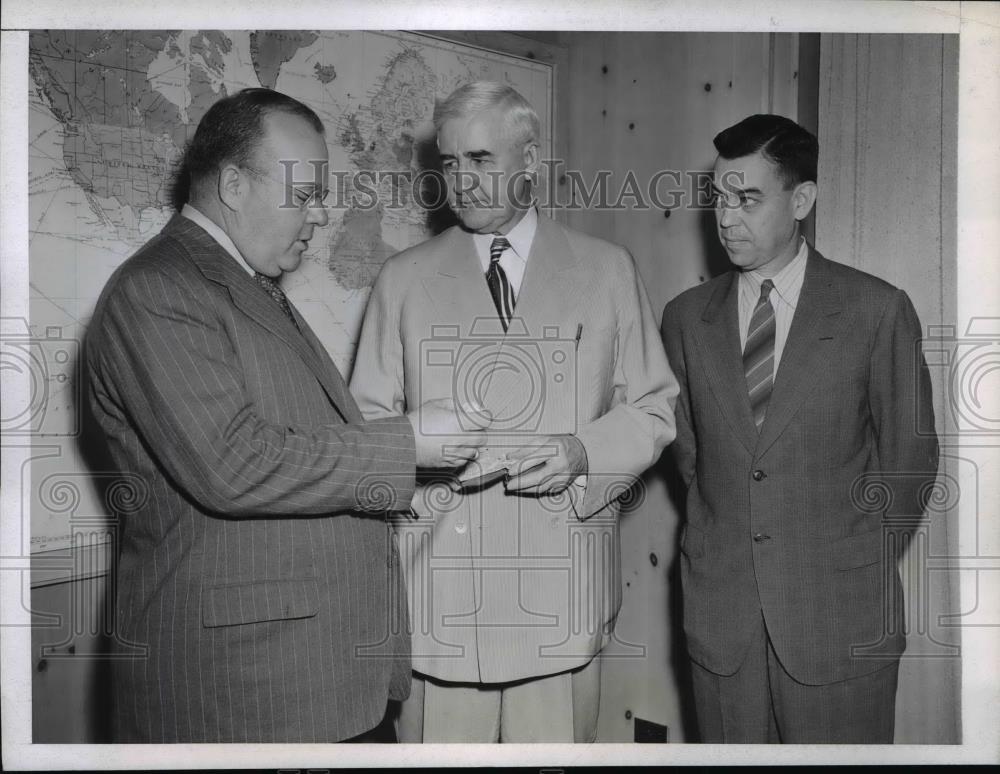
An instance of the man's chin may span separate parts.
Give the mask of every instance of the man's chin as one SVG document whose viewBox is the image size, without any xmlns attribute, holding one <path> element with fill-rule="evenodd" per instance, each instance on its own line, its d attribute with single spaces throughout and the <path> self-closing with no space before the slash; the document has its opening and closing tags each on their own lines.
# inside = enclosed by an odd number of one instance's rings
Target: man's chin
<svg viewBox="0 0 1000 774">
<path fill-rule="evenodd" d="M 465 230 L 477 233 L 492 233 L 512 219 L 503 208 L 470 207 L 452 210 Z"/>
<path fill-rule="evenodd" d="M 470 231 L 478 231 L 489 226 L 492 221 L 489 211 L 485 211 L 475 208 L 463 208 L 452 210 L 464 228 Z"/>
<path fill-rule="evenodd" d="M 753 256 L 749 250 L 739 249 L 746 247 L 746 243 L 742 242 L 736 243 L 727 243 L 723 241 L 723 247 L 729 258 L 732 263 L 740 268 L 744 268 L 753 262 Z"/>
<path fill-rule="evenodd" d="M 300 244 L 298 246 L 286 252 L 280 256 L 277 262 L 283 273 L 293 272 L 301 266 L 303 251 Z"/>
</svg>

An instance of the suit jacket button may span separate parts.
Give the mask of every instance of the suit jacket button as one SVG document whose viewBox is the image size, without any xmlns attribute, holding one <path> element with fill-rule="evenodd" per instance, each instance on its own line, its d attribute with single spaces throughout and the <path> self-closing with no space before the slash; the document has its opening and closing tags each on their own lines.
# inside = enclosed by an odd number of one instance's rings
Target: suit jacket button
<svg viewBox="0 0 1000 774">
<path fill-rule="evenodd" d="M 753 470 L 752 476 L 753 480 L 758 481 L 758 482 L 766 478 L 766 474 L 760 469 Z"/>
<path fill-rule="evenodd" d="M 770 539 L 770 536 L 765 534 L 759 533 L 755 533 L 753 536 L 753 541 L 757 543 L 761 543 L 765 541 Z"/>
</svg>

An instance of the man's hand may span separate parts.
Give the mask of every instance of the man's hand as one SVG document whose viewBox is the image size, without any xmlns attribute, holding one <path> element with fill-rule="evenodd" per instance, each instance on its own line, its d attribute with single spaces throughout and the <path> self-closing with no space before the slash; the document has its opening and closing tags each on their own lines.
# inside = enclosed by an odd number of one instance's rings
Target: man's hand
<svg viewBox="0 0 1000 774">
<path fill-rule="evenodd" d="M 467 407 L 462 413 L 478 426 L 471 430 L 463 427 L 455 410 L 453 399 L 443 398 L 426 402 L 416 410 L 406 415 L 414 429 L 416 452 L 416 462 L 418 467 L 438 468 L 459 467 L 477 456 L 479 450 L 486 442 L 485 430 L 490 421 L 488 414 L 479 407 Z"/>
<path fill-rule="evenodd" d="M 511 473 L 505 485 L 507 491 L 530 495 L 557 494 L 566 489 L 577 477 L 588 472 L 587 454 L 582 442 L 573 434 L 547 436 L 536 436 L 520 448 L 507 453 L 507 458 L 518 463 Z"/>
</svg>

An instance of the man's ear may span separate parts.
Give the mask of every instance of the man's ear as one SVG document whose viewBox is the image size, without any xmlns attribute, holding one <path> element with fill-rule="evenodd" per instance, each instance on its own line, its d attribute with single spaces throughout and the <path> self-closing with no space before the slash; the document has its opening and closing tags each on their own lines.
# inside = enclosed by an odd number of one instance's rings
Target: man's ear
<svg viewBox="0 0 1000 774">
<path fill-rule="evenodd" d="M 540 167 L 540 156 L 538 143 L 534 141 L 528 141 L 523 148 L 523 158 L 525 171 L 531 175 L 533 180 Z"/>
<path fill-rule="evenodd" d="M 814 205 L 817 195 L 817 186 L 815 182 L 811 181 L 805 181 L 797 185 L 793 191 L 792 196 L 792 201 L 794 214 L 794 218 L 799 221 L 806 218 Z"/>
<path fill-rule="evenodd" d="M 220 201 L 231 210 L 240 211 L 249 189 L 247 175 L 236 164 L 225 164 L 219 169 L 218 186 L 218 193 Z"/>
</svg>

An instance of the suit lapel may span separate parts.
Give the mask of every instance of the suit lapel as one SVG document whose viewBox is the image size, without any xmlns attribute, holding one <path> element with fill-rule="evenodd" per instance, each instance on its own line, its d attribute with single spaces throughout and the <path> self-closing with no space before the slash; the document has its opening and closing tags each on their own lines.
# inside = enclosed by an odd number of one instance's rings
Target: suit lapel
<svg viewBox="0 0 1000 774">
<path fill-rule="evenodd" d="M 703 313 L 701 323 L 697 328 L 700 360 L 706 371 L 708 383 L 723 414 L 736 436 L 751 454 L 758 442 L 757 428 L 754 422 L 743 370 L 740 342 L 738 311 L 738 272 L 732 271 L 716 288 Z"/>
<path fill-rule="evenodd" d="M 577 312 L 577 286 L 580 280 L 578 268 L 578 258 L 572 250 L 564 232 L 555 222 L 539 213 L 536 231 L 515 308 L 515 315 L 524 319 L 528 331 L 537 336 L 537 323 L 554 319 L 571 319 Z"/>
<path fill-rule="evenodd" d="M 315 368 L 306 361 L 320 382 L 334 406 L 347 423 L 362 423 L 364 420 L 355 400 L 342 376 L 330 358 L 324 346 L 293 305 L 292 310 L 302 335 L 307 341 L 316 359 L 319 369 Z"/>
<path fill-rule="evenodd" d="M 784 346 L 767 412 L 756 449 L 757 455 L 763 454 L 779 437 L 801 405 L 820 381 L 817 377 L 830 360 L 836 338 L 844 319 L 840 293 L 829 270 L 829 262 L 810 246 L 802 287 L 787 340 Z"/>
<path fill-rule="evenodd" d="M 300 357 L 317 379 L 345 421 L 360 421 L 360 414 L 341 376 L 318 340 L 301 317 L 293 311 L 301 328 L 301 333 L 285 315 L 281 309 L 238 263 L 208 234 L 197 224 L 178 214 L 164 227 L 164 232 L 184 242 L 194 263 L 207 279 L 226 287 L 234 304 L 242 313 L 280 339 Z"/>
<path fill-rule="evenodd" d="M 437 271 L 421 281 L 434 309 L 449 310 L 449 315 L 434 315 L 440 319 L 454 320 L 456 325 L 479 319 L 486 325 L 492 335 L 503 335 L 486 282 L 485 277 L 478 260 L 472 236 L 457 226 L 440 235 L 441 245 L 433 251 L 437 261 Z"/>
</svg>

